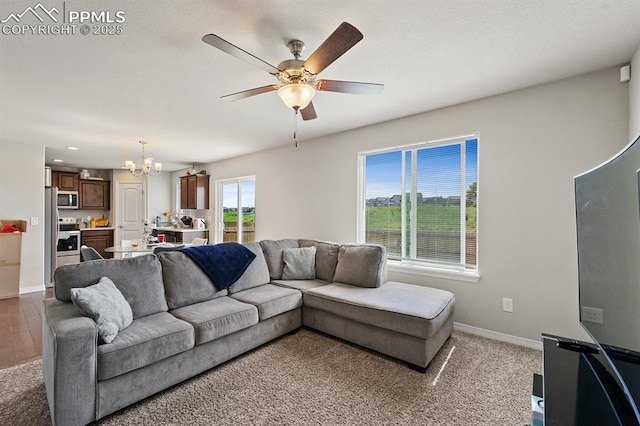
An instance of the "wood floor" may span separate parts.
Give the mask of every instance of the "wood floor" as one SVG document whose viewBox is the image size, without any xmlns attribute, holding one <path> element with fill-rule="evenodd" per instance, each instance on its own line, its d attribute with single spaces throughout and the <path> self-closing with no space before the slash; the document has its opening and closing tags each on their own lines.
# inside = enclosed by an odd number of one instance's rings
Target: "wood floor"
<svg viewBox="0 0 640 426">
<path fill-rule="evenodd" d="M 42 354 L 42 299 L 53 297 L 53 288 L 45 291 L 24 294 L 19 297 L 0 300 L 0 369 L 32 361 L 40 358 Z"/>
</svg>

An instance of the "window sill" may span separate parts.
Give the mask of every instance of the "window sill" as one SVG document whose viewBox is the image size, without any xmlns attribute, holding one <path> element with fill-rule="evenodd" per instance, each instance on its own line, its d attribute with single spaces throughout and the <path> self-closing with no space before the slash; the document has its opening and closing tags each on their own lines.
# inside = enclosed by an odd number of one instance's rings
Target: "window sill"
<svg viewBox="0 0 640 426">
<path fill-rule="evenodd" d="M 423 276 L 428 276 L 453 280 L 478 283 L 481 277 L 478 271 L 459 271 L 414 264 L 410 264 L 389 260 L 387 263 L 388 270 L 394 272 L 405 273 Z"/>
</svg>

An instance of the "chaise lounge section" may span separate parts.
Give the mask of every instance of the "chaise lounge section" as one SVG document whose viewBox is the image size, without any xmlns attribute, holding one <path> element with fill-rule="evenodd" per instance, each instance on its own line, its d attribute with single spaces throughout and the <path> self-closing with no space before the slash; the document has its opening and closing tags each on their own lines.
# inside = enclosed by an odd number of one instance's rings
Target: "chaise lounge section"
<svg viewBox="0 0 640 426">
<path fill-rule="evenodd" d="M 423 371 L 453 331 L 453 315 L 455 299 L 451 292 L 420 286 L 396 282 L 387 282 L 386 250 L 383 246 L 367 244 L 342 244 L 309 240 L 289 240 L 261 241 L 273 283 L 284 287 L 297 289 L 303 292 L 303 325 L 407 362 L 413 368 Z M 283 254 L 286 250 L 294 250 L 303 247 L 315 247 L 316 276 L 312 279 L 283 279 L 282 272 L 287 263 Z"/>
<path fill-rule="evenodd" d="M 207 370 L 276 338 L 305 326 L 324 332 L 407 362 L 422 371 L 452 332 L 454 297 L 450 292 L 402 283 L 387 282 L 385 247 L 365 244 L 341 244 L 310 240 L 287 239 L 244 244 L 246 251 L 254 258 L 234 283 L 226 288 L 218 288 L 201 268 L 181 250 L 126 259 L 93 261 L 60 267 L 55 274 L 55 299 L 44 300 L 43 331 L 43 371 L 52 421 L 60 425 L 83 425 L 96 420 Z M 111 281 L 129 305 L 132 321 L 106 344 L 98 330 L 103 317 L 89 318 L 72 301 L 73 289 L 94 290 Z"/>
</svg>

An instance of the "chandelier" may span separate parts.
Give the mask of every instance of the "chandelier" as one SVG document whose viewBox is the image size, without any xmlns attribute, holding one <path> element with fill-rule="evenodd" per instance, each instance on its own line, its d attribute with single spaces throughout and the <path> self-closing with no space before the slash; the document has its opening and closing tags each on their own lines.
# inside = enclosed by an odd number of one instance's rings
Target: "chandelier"
<svg viewBox="0 0 640 426">
<path fill-rule="evenodd" d="M 142 153 L 141 157 L 142 161 L 142 167 L 139 172 L 136 173 L 136 164 L 134 161 L 128 160 L 125 161 L 125 167 L 129 170 L 132 175 L 136 176 L 140 176 L 143 174 L 153 176 L 156 174 L 159 174 L 162 168 L 162 163 L 158 162 L 153 163 L 153 157 L 146 157 L 145 154 L 144 147 L 149 142 L 143 141 L 139 141 L 142 147 Z M 155 170 L 155 174 L 151 173 L 152 169 Z"/>
</svg>

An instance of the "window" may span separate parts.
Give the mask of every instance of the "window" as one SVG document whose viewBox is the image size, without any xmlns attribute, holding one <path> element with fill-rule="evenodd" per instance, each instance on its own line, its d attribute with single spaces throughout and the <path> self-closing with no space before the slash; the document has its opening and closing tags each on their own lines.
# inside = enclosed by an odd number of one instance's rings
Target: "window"
<svg viewBox="0 0 640 426">
<path fill-rule="evenodd" d="M 427 266 L 471 272 L 477 271 L 477 199 L 478 137 L 474 136 L 420 144 L 361 154 L 360 169 L 363 186 L 359 218 L 360 240 L 386 246 L 389 259 L 413 266 Z"/>
<path fill-rule="evenodd" d="M 255 176 L 246 177 L 217 181 L 218 201 L 218 207 L 217 211 L 218 221 L 218 225 L 217 242 L 234 242 L 243 243 L 255 241 Z"/>
</svg>

